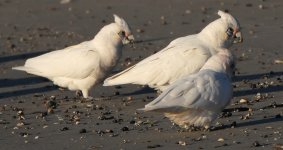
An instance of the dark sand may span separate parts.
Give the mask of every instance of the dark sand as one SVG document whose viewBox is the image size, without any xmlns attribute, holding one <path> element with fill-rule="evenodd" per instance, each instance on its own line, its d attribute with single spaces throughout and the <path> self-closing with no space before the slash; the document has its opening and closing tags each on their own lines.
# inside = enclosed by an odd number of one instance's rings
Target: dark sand
<svg viewBox="0 0 283 150">
<path fill-rule="evenodd" d="M 233 0 L 195 0 L 191 1 L 183 0 L 170 1 L 166 0 L 109 0 L 105 1 L 75 0 L 70 3 L 62 5 L 59 0 L 0 0 L 0 134 L 0 149 L 6 150 L 61 149 L 143 149 L 151 148 L 174 149 L 270 149 L 282 146 L 283 119 L 282 115 L 283 97 L 283 79 L 282 64 L 275 64 L 274 60 L 283 60 L 283 46 L 282 42 L 283 28 L 283 2 L 279 0 L 245 0 L 241 1 Z M 238 58 L 237 71 L 234 84 L 235 88 L 233 102 L 226 110 L 225 116 L 216 120 L 213 124 L 216 128 L 210 132 L 200 131 L 183 131 L 158 113 L 137 113 L 136 109 L 142 107 L 156 97 L 156 91 L 134 85 L 124 85 L 120 87 L 104 87 L 100 84 L 92 90 L 91 95 L 97 98 L 103 97 L 107 100 L 85 101 L 76 98 L 74 92 L 58 90 L 51 82 L 45 79 L 18 71 L 11 71 L 12 66 L 23 65 L 26 59 L 52 50 L 59 49 L 91 39 L 101 27 L 113 21 L 113 12 L 126 19 L 131 26 L 137 41 L 134 48 L 126 46 L 123 51 L 123 57 L 114 71 L 119 71 L 127 68 L 126 63 L 134 64 L 164 47 L 172 40 L 178 37 L 196 33 L 210 22 L 218 18 L 216 14 L 218 9 L 227 10 L 238 18 L 243 28 L 244 44 L 234 45 L 231 49 Z M 49 101 L 51 96 L 55 96 L 56 107 L 53 114 L 46 114 L 47 110 L 45 104 Z M 248 100 L 249 104 L 236 104 L 243 98 Z M 18 115 L 22 109 L 25 115 Z M 162 15 L 166 20 L 160 20 Z M 231 128 L 234 121 L 236 126 Z M 257 93 L 261 93 L 256 99 Z"/>
</svg>

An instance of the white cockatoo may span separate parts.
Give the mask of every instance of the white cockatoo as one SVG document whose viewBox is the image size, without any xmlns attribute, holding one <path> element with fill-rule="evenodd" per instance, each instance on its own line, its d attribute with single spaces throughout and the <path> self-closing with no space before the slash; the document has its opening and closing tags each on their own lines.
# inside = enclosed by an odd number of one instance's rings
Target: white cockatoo
<svg viewBox="0 0 283 150">
<path fill-rule="evenodd" d="M 206 26 L 200 33 L 179 38 L 174 40 L 166 47 L 164 49 L 153 55 L 152 55 L 133 66 L 111 77 L 107 78 L 104 82 L 104 86 L 118 85 L 125 84 L 133 84 L 148 85 L 148 86 L 162 91 L 169 85 L 178 79 L 186 75 L 191 74 L 198 72 L 201 68 L 211 56 L 216 54 L 224 48 L 229 48 L 233 43 L 237 43 L 242 42 L 242 38 L 240 30 L 240 25 L 238 21 L 231 15 L 222 11 L 218 11 L 218 15 L 222 18 L 217 19 Z"/>
<path fill-rule="evenodd" d="M 24 66 L 14 67 L 12 69 L 25 71 L 28 73 L 44 77 L 50 79 L 55 84 L 61 87 L 65 87 L 71 90 L 81 90 L 84 98 L 89 98 L 89 91 L 93 86 L 99 82 L 101 82 L 116 64 L 121 55 L 122 51 L 122 45 L 128 43 L 134 39 L 129 26 L 124 19 L 121 18 L 116 15 L 114 15 L 115 22 L 110 24 L 103 27 L 92 40 L 83 42 L 77 45 L 68 47 L 63 49 L 50 52 L 37 57 L 31 58 L 26 61 Z"/>
<path fill-rule="evenodd" d="M 220 112 L 229 104 L 232 98 L 233 88 L 232 90 L 231 78 L 234 62 L 232 54 L 227 49 L 223 49 L 211 57 L 200 70 L 199 72 L 194 74 L 188 75 L 176 81 L 170 85 L 168 87 L 161 95 L 151 102 L 144 106 L 146 107 L 140 110 L 149 111 L 156 111 L 165 113 L 165 116 L 175 123 L 182 127 L 187 128 L 190 126 L 195 126 L 204 127 L 208 128 L 211 122 L 215 120 Z"/>
</svg>

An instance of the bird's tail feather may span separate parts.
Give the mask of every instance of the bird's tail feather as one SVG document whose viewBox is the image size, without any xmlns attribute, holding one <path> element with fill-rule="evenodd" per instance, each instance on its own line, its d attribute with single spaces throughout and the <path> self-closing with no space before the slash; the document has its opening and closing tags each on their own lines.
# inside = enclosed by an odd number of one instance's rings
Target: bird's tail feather
<svg viewBox="0 0 283 150">
<path fill-rule="evenodd" d="M 127 84 L 131 83 L 131 81 L 128 75 L 124 74 L 131 70 L 134 66 L 131 67 L 121 72 L 106 79 L 105 80 L 103 86 L 111 86 L 116 85 Z"/>
<path fill-rule="evenodd" d="M 163 98 L 167 95 L 167 93 L 171 92 L 173 89 L 174 88 L 169 88 L 171 89 L 168 89 L 162 93 L 157 98 L 150 102 L 151 103 L 146 104 L 144 108 L 139 109 L 137 110 L 144 111 L 149 111 L 166 112 L 174 112 L 179 109 L 179 110 L 183 110 L 182 109 L 178 107 L 168 106 L 163 104 L 162 102 Z"/>
<path fill-rule="evenodd" d="M 151 111 L 155 111 L 157 109 L 155 107 L 149 106 L 147 106 L 147 105 L 143 108 L 136 109 L 139 111 L 146 112 Z"/>
<path fill-rule="evenodd" d="M 31 74 L 42 76 L 44 76 L 41 72 L 31 67 L 21 66 L 17 66 L 19 67 L 12 67 L 12 70 L 17 70 L 24 71 Z"/>
<path fill-rule="evenodd" d="M 14 70 L 27 71 L 28 70 L 27 67 L 23 66 L 19 66 L 15 67 L 12 67 L 12 70 Z"/>
</svg>

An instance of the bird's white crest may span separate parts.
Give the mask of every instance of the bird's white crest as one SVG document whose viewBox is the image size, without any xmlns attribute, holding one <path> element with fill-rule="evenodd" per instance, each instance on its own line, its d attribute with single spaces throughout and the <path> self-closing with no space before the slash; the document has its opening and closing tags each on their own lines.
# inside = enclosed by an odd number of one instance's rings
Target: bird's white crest
<svg viewBox="0 0 283 150">
<path fill-rule="evenodd" d="M 115 14 L 113 14 L 115 23 L 117 23 L 120 27 L 128 32 L 130 32 L 130 28 L 126 21 L 122 18 Z"/>
<path fill-rule="evenodd" d="M 217 14 L 222 18 L 226 18 L 227 17 L 227 13 L 223 12 L 225 11 L 218 10 L 218 13 Z"/>
<path fill-rule="evenodd" d="M 226 21 L 227 23 L 232 24 L 235 26 L 237 26 L 239 29 L 240 25 L 236 18 L 235 18 L 230 14 L 220 10 L 219 9 L 218 14 L 221 18 L 222 19 Z"/>
</svg>

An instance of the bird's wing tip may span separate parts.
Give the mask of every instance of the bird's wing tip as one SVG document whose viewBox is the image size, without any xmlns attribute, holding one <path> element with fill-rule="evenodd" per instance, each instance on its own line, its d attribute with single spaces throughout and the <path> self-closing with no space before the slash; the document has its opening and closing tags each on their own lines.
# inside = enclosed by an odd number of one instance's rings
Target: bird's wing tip
<svg viewBox="0 0 283 150">
<path fill-rule="evenodd" d="M 142 112 L 148 111 L 145 109 L 147 108 L 140 108 L 138 109 L 137 110 L 137 111 Z"/>
<path fill-rule="evenodd" d="M 103 86 L 111 86 L 111 83 L 110 85 L 107 79 L 105 81 L 104 79 Z"/>
<path fill-rule="evenodd" d="M 15 67 L 10 68 L 13 70 L 24 70 L 24 66 L 19 66 Z"/>
</svg>

